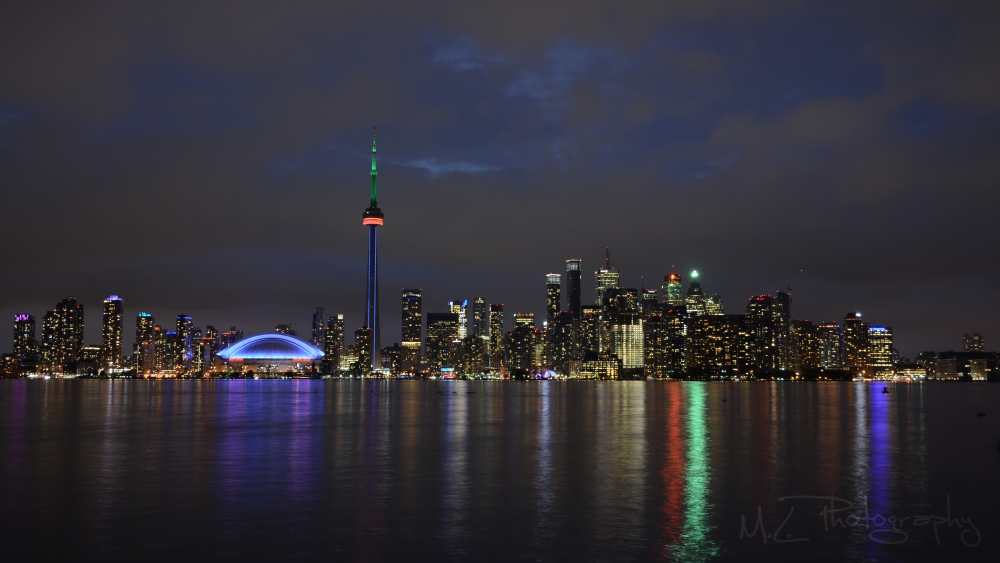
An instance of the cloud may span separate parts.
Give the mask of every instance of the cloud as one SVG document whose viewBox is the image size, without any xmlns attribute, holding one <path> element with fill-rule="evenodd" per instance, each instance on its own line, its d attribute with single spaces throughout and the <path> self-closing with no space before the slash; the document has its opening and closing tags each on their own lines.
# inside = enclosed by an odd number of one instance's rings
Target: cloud
<svg viewBox="0 0 1000 563">
<path fill-rule="evenodd" d="M 423 169 L 430 173 L 431 177 L 436 177 L 447 174 L 454 173 L 461 173 L 474 175 L 501 170 L 501 167 L 489 165 L 457 161 L 447 161 L 429 158 L 400 162 L 399 164 L 409 167 Z"/>
</svg>

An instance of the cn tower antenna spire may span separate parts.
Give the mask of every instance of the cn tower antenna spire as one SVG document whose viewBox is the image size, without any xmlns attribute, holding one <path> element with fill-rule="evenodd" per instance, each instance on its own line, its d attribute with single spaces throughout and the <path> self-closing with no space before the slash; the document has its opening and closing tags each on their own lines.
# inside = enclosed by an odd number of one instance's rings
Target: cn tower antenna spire
<svg viewBox="0 0 1000 563">
<path fill-rule="evenodd" d="M 373 133 L 372 156 L 371 179 L 371 197 L 370 208 L 377 208 L 377 189 L 376 182 L 377 178 L 376 159 L 376 145 L 375 124 L 373 124 Z"/>
</svg>

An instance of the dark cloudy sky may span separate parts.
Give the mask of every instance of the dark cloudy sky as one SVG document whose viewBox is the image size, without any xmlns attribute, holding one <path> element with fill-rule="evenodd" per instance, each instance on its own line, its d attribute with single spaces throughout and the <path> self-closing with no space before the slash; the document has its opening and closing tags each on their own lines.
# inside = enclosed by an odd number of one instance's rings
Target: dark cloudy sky
<svg viewBox="0 0 1000 563">
<path fill-rule="evenodd" d="M 367 203 L 371 125 L 378 123 L 380 203 L 387 217 L 381 240 L 384 345 L 399 340 L 399 288 L 423 287 L 425 311 L 441 311 L 448 299 L 482 297 L 516 310 L 544 311 L 544 273 L 563 271 L 570 256 L 584 259 L 584 300 L 593 300 L 593 274 L 609 245 L 626 286 L 659 286 L 666 272 L 700 270 L 704 289 L 721 294 L 727 312 L 744 312 L 748 296 L 782 289 L 804 270 L 794 292 L 793 316 L 821 321 L 858 309 L 873 323 L 892 326 L 900 353 L 957 348 L 963 332 L 982 331 L 993 350 L 1000 339 L 1000 208 L 1000 21 L 996 2 L 788 2 L 710 0 L 699 2 L 253 2 L 6 3 L 0 23 L 0 301 L 2 352 L 11 350 L 12 314 L 25 311 L 39 317 L 65 295 L 76 295 L 87 307 L 87 342 L 99 343 L 101 300 L 113 292 L 125 300 L 129 346 L 140 309 L 170 326 L 178 313 L 190 313 L 197 324 L 261 331 L 292 322 L 306 335 L 314 306 L 345 314 L 348 328 L 360 327 L 364 305 L 366 234 L 360 216 Z"/>
</svg>

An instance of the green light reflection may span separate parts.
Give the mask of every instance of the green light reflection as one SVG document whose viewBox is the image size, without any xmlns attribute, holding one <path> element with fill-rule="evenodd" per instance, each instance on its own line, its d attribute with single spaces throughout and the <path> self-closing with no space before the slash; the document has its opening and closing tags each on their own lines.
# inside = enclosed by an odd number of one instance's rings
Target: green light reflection
<svg viewBox="0 0 1000 563">
<path fill-rule="evenodd" d="M 705 561 L 720 554 L 717 545 L 710 539 L 709 534 L 714 527 L 709 524 L 711 505 L 708 501 L 710 478 L 709 456 L 707 424 L 707 383 L 690 382 L 685 385 L 688 397 L 687 426 L 687 465 L 685 469 L 685 501 L 684 520 L 679 544 L 675 552 L 678 561 Z"/>
</svg>

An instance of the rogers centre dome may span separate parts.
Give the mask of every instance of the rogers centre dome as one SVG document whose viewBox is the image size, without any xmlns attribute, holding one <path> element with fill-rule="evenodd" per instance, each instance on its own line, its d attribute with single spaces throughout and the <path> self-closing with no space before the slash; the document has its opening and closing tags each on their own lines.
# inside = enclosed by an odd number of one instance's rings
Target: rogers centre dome
<svg viewBox="0 0 1000 563">
<path fill-rule="evenodd" d="M 218 352 L 218 356 L 229 362 L 259 362 L 263 361 L 290 362 L 310 362 L 322 358 L 325 354 L 320 349 L 306 342 L 294 337 L 279 333 L 264 333 L 245 338 Z"/>
</svg>

